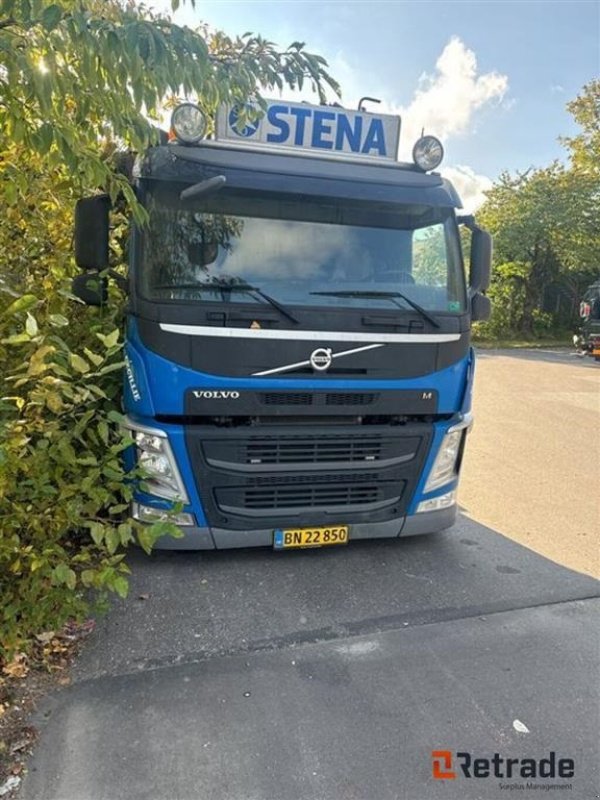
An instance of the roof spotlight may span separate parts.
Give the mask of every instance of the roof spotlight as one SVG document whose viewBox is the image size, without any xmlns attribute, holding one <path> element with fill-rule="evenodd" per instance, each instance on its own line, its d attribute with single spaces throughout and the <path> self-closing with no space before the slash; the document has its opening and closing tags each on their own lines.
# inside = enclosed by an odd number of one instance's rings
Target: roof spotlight
<svg viewBox="0 0 600 800">
<path fill-rule="evenodd" d="M 206 120 L 204 114 L 198 106 L 192 103 L 182 103 L 173 110 L 171 117 L 171 128 L 179 141 L 185 144 L 193 144 L 199 141 L 204 137 L 206 130 Z"/>
<path fill-rule="evenodd" d="M 444 149 L 441 142 L 434 136 L 427 135 L 421 137 L 415 144 L 413 150 L 413 159 L 416 165 L 426 172 L 437 168 L 442 161 L 444 154 Z"/>
</svg>

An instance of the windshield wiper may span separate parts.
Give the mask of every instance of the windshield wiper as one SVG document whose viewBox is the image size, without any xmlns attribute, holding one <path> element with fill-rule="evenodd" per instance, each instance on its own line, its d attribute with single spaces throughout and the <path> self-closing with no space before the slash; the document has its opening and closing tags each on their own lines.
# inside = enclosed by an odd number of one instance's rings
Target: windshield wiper
<svg viewBox="0 0 600 800">
<path fill-rule="evenodd" d="M 393 301 L 396 297 L 403 300 L 410 306 L 419 313 L 434 327 L 439 328 L 441 324 L 422 307 L 403 293 L 396 291 L 392 292 L 380 291 L 352 291 L 327 291 L 311 292 L 312 295 L 358 298 L 385 299 L 389 299 Z M 395 303 L 399 308 L 403 308 L 399 303 Z"/>
<path fill-rule="evenodd" d="M 214 279 L 209 282 L 163 284 L 152 287 L 156 289 L 193 289 L 207 290 L 213 289 L 223 291 L 234 291 L 253 292 L 259 296 L 280 312 L 283 315 L 296 324 L 299 324 L 299 320 L 281 304 L 271 296 L 265 293 L 259 288 L 246 283 L 231 283 L 225 280 Z"/>
</svg>

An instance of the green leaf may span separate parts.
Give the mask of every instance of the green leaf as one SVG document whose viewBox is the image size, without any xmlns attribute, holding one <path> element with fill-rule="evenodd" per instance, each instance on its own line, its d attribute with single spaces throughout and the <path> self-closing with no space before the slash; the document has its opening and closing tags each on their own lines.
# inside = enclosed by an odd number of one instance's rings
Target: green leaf
<svg viewBox="0 0 600 800">
<path fill-rule="evenodd" d="M 53 569 L 53 578 L 56 584 L 64 584 L 70 589 L 74 589 L 76 585 L 76 574 L 66 563 L 62 563 Z"/>
<path fill-rule="evenodd" d="M 17 345 L 26 342 L 30 342 L 31 340 L 30 336 L 26 333 L 22 333 L 18 334 L 15 334 L 6 338 L 0 341 L 4 344 L 13 345 Z"/>
<path fill-rule="evenodd" d="M 106 545 L 108 551 L 111 555 L 115 553 L 120 543 L 120 537 L 118 532 L 115 528 L 110 528 L 106 533 L 105 537 L 105 541 Z"/>
<path fill-rule="evenodd" d="M 87 570 L 83 570 L 81 574 L 81 580 L 83 585 L 88 588 L 92 587 L 95 584 L 96 574 L 95 570 L 89 569 Z"/>
<path fill-rule="evenodd" d="M 83 358 L 76 354 L 70 352 L 69 356 L 69 360 L 72 367 L 78 372 L 83 374 L 87 373 L 90 369 L 89 365 Z"/>
<path fill-rule="evenodd" d="M 97 335 L 108 350 L 113 347 L 117 344 L 119 337 L 119 329 L 117 328 L 107 335 L 105 335 L 98 333 Z"/>
<path fill-rule="evenodd" d="M 60 314 L 51 314 L 48 318 L 51 325 L 55 327 L 65 327 L 69 325 L 68 319 L 64 316 Z"/>
<path fill-rule="evenodd" d="M 131 542 L 133 538 L 132 533 L 132 526 L 130 522 L 125 522 L 118 525 L 117 531 L 119 535 L 120 539 L 120 543 L 125 546 Z"/>
<path fill-rule="evenodd" d="M 92 352 L 89 348 L 85 347 L 84 352 L 87 357 L 96 367 L 103 363 L 104 357 L 101 356 Z"/>
<path fill-rule="evenodd" d="M 60 6 L 56 4 L 53 4 L 44 9 L 40 17 L 40 21 L 47 32 L 50 32 L 58 25 L 62 18 L 63 12 Z"/>
<path fill-rule="evenodd" d="M 88 524 L 88 525 L 92 539 L 98 548 L 101 546 L 103 541 L 104 541 L 105 529 L 104 525 L 98 522 L 92 522 Z"/>
<path fill-rule="evenodd" d="M 123 599 L 127 597 L 129 590 L 129 583 L 127 579 L 123 576 L 117 576 L 114 580 L 113 585 L 114 589 L 119 596 Z"/>
<path fill-rule="evenodd" d="M 25 294 L 16 300 L 3 312 L 6 316 L 15 314 L 19 312 L 26 311 L 34 306 L 38 304 L 38 298 L 31 294 Z"/>
<path fill-rule="evenodd" d="M 138 542 L 144 551 L 149 555 L 151 552 L 157 537 L 156 535 L 153 535 L 147 527 L 145 527 L 137 530 L 137 536 Z"/>
<path fill-rule="evenodd" d="M 35 337 L 39 331 L 37 322 L 34 316 L 28 312 L 26 322 L 26 330 L 27 334 L 31 337 Z"/>
<path fill-rule="evenodd" d="M 98 424 L 97 428 L 99 436 L 104 444 L 108 446 L 109 438 L 109 431 L 107 423 L 102 419 Z"/>
</svg>

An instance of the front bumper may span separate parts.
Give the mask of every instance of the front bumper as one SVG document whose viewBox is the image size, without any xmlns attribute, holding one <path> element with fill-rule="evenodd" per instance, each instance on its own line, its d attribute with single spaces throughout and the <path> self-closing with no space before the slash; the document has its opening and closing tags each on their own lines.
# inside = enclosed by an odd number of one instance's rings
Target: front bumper
<svg viewBox="0 0 600 800">
<path fill-rule="evenodd" d="M 182 527 L 183 537 L 177 539 L 167 536 L 158 540 L 154 546 L 154 550 L 208 550 L 253 547 L 273 547 L 274 528 L 251 530 L 233 530 L 207 526 L 203 527 L 194 527 Z M 360 523 L 350 525 L 350 541 L 365 539 L 406 537 L 440 532 L 452 526 L 456 522 L 457 509 L 456 505 L 437 511 L 426 512 L 377 523 Z"/>
</svg>

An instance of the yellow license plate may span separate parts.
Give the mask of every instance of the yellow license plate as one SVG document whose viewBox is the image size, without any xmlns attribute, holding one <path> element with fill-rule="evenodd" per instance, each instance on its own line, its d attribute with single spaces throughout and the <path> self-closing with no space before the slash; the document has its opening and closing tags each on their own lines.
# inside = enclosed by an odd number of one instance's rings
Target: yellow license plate
<svg viewBox="0 0 600 800">
<path fill-rule="evenodd" d="M 348 540 L 349 526 L 328 526 L 330 527 L 295 529 L 278 529 L 274 531 L 274 549 L 305 548 L 347 544 Z"/>
</svg>

